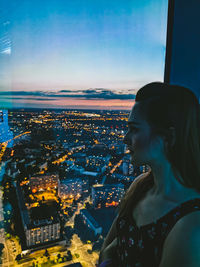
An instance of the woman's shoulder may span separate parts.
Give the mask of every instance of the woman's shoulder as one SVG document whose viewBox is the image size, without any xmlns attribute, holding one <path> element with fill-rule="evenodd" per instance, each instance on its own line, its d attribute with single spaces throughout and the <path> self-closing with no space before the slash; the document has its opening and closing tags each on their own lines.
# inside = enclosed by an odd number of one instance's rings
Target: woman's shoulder
<svg viewBox="0 0 200 267">
<path fill-rule="evenodd" d="M 188 234 L 195 233 L 200 234 L 200 196 L 199 194 L 199 198 L 196 198 L 186 201 L 181 205 L 183 210 L 185 210 L 185 212 L 182 211 L 182 214 L 175 224 L 172 228 L 167 237 L 165 243 L 170 242 L 175 239 L 181 237 L 179 236 L 184 236 L 184 240 L 186 238 L 186 234 Z M 187 204 L 187 211 L 185 208 Z"/>
<path fill-rule="evenodd" d="M 163 266 L 175 266 L 172 264 L 179 262 L 195 262 L 196 260 L 200 261 L 200 249 L 199 245 L 200 235 L 200 210 L 196 210 L 195 212 L 192 212 L 182 217 L 174 226 L 166 238 L 163 247 L 162 259 L 160 267 Z M 184 264 L 181 266 L 189 266 Z"/>
</svg>

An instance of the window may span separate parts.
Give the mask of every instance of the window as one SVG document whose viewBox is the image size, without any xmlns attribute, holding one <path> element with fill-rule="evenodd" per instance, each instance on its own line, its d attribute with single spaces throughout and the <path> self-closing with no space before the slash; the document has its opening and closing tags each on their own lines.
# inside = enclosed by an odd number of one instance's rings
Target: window
<svg viewBox="0 0 200 267">
<path fill-rule="evenodd" d="M 81 210 L 86 210 L 85 221 L 92 220 L 96 230 L 112 224 L 117 206 L 126 189 L 137 175 L 142 172 L 145 166 L 138 169 L 131 165 L 122 140 L 126 131 L 129 112 L 133 105 L 136 92 L 143 85 L 154 80 L 163 80 L 165 60 L 165 51 L 168 1 L 164 0 L 116 1 L 92 1 L 88 0 L 58 1 L 20 1 L 14 0 L 10 2 L 3 0 L 0 9 L 0 139 L 1 146 L 0 157 L 0 179 L 2 186 L 3 203 L 9 203 L 12 208 L 10 215 L 15 224 L 21 224 L 22 229 L 48 229 L 49 225 L 53 230 L 53 238 L 65 239 L 65 234 L 72 243 L 71 253 L 73 254 L 74 231 L 78 236 L 85 247 L 88 238 L 100 251 L 101 238 L 84 223 Z M 42 237 L 40 244 L 47 240 L 47 230 L 41 230 Z M 77 195 L 72 186 L 74 178 L 79 189 Z M 24 250 L 31 249 L 26 239 L 21 243 L 25 244 Z M 55 181 L 50 184 L 48 180 L 56 174 Z M 21 190 L 16 199 L 16 187 Z M 5 230 L 8 231 L 10 225 L 5 225 Z M 24 239 L 22 234 L 18 239 Z M 102 230 L 101 235 L 106 235 Z M 65 185 L 70 181 L 69 186 Z"/>
</svg>

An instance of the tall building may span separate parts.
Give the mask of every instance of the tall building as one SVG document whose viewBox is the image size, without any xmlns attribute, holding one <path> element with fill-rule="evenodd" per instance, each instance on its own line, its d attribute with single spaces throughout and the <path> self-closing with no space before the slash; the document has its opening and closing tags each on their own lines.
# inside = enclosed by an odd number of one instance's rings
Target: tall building
<svg viewBox="0 0 200 267">
<path fill-rule="evenodd" d="M 6 146 L 9 148 L 13 146 L 13 132 L 11 131 L 10 130 L 8 122 L 8 110 L 0 110 L 0 143 L 5 142 L 9 140 L 11 141 L 7 143 L 9 144 Z"/>
<path fill-rule="evenodd" d="M 25 202 L 23 190 L 21 188 L 19 182 L 15 183 L 15 184 L 18 203 L 24 231 L 26 240 L 25 239 L 27 248 L 38 245 L 43 245 L 50 241 L 56 241 L 60 239 L 60 222 L 56 207 L 55 205 L 48 205 L 44 204 L 38 207 L 32 208 L 28 210 Z"/>
</svg>

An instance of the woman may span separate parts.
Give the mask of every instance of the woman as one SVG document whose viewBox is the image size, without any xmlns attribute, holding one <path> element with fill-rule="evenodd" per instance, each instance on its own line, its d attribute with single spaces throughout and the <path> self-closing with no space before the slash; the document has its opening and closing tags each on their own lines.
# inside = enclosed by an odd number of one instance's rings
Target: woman
<svg viewBox="0 0 200 267">
<path fill-rule="evenodd" d="M 154 82 L 144 86 L 137 92 L 134 105 L 130 113 L 128 121 L 129 129 L 124 138 L 124 143 L 129 147 L 132 163 L 135 167 L 146 164 L 150 167 L 148 172 L 142 174 L 135 179 L 127 191 L 119 206 L 118 214 L 105 240 L 101 250 L 99 260 L 100 266 L 127 267 L 175 267 L 179 265 L 183 267 L 195 267 L 200 266 L 200 166 L 200 110 L 198 101 L 194 93 L 186 87 L 158 82 Z"/>
</svg>

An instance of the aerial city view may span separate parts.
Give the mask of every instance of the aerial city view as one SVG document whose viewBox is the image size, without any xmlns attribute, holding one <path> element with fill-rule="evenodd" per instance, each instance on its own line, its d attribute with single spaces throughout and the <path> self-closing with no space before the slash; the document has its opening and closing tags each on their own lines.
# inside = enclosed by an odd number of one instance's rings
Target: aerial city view
<svg viewBox="0 0 200 267">
<path fill-rule="evenodd" d="M 80 262 L 84 266 L 95 266 L 102 243 L 116 215 L 116 209 L 124 193 L 136 176 L 143 172 L 147 171 L 147 166 L 135 167 L 130 163 L 130 157 L 122 140 L 127 127 L 128 112 L 114 111 L 80 111 L 74 110 L 66 111 L 29 110 L 25 111 L 19 109 L 11 112 L 0 110 L 1 121 L 0 125 L 1 137 L 1 172 L 0 176 L 1 186 L 1 245 L 4 252 L 2 256 L 3 266 L 11 266 L 15 263 L 21 266 L 52 266 L 58 263 L 71 263 Z"/>
<path fill-rule="evenodd" d="M 142 86 L 153 81 L 163 81 L 165 54 L 167 14 L 167 0 L 116 1 L 92 1 L 88 0 L 58 1 L 53 0 L 35 1 L 3 1 L 0 5 L 0 155 L 0 266 L 6 267 L 21 266 L 26 267 L 75 266 L 93 267 L 97 266 L 101 246 L 117 214 L 119 205 L 126 191 L 137 176 L 148 170 L 148 166 L 135 166 L 123 140 L 128 128 L 128 116 L 135 102 L 135 95 Z"/>
</svg>

